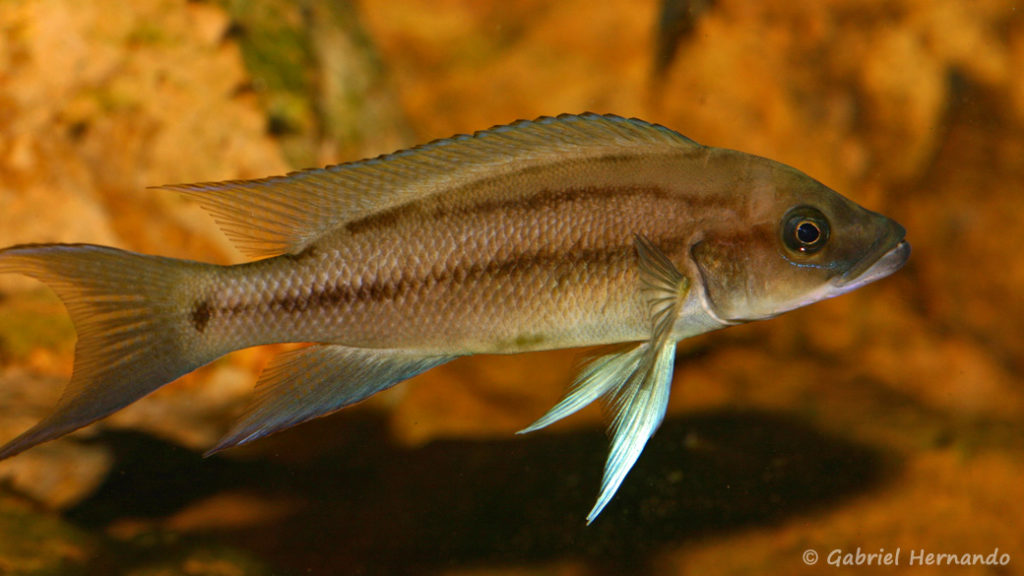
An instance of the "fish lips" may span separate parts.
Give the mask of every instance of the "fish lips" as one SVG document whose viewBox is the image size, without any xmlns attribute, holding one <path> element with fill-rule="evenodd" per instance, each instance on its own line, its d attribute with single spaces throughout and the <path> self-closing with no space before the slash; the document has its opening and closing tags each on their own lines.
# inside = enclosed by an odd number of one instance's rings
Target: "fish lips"
<svg viewBox="0 0 1024 576">
<path fill-rule="evenodd" d="M 879 257 L 873 260 L 869 257 L 861 260 L 845 273 L 835 278 L 831 282 L 835 288 L 840 289 L 845 293 L 890 275 L 903 267 L 909 258 L 911 251 L 911 246 L 906 240 L 901 238 L 893 247 L 886 251 Z"/>
</svg>

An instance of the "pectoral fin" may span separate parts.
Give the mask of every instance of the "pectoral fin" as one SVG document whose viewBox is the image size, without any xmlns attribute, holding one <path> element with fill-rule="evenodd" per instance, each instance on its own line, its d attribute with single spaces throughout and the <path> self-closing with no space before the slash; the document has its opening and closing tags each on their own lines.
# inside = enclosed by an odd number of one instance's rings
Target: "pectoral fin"
<svg viewBox="0 0 1024 576">
<path fill-rule="evenodd" d="M 596 358 L 585 365 L 569 394 L 545 415 L 520 433 L 534 431 L 573 413 L 598 398 L 606 398 L 613 417 L 609 427 L 612 440 L 598 499 L 587 517 L 588 524 L 594 520 L 609 502 L 638 458 L 648 440 L 663 421 L 667 406 L 674 362 L 675 342 L 670 336 L 689 288 L 689 281 L 662 252 L 643 236 L 636 236 L 635 241 L 639 263 L 642 288 L 648 302 L 652 333 L 650 341 L 619 348 L 615 351 Z"/>
<path fill-rule="evenodd" d="M 429 355 L 401 350 L 362 349 L 336 345 L 313 345 L 279 355 L 265 368 L 256 385 L 255 396 L 235 426 L 208 454 L 251 441 L 271 433 L 338 410 L 363 400 L 376 393 L 454 358 L 446 355 Z"/>
</svg>

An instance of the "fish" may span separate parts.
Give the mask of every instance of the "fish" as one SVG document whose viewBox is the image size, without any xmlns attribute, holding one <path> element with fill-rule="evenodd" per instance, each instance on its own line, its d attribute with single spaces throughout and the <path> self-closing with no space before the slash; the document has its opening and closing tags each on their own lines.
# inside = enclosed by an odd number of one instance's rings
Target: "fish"
<svg viewBox="0 0 1024 576">
<path fill-rule="evenodd" d="M 23 244 L 0 250 L 0 273 L 21 273 L 45 282 L 64 303 L 77 332 L 73 374 L 51 414 L 0 448 L 2 460 L 103 418 L 189 372 L 237 349 L 274 343 L 306 343 L 271 359 L 257 379 L 251 401 L 211 454 L 339 410 L 460 356 L 597 346 L 562 400 L 521 433 L 537 431 L 599 399 L 610 410 L 610 448 L 595 504 L 585 519 L 589 525 L 605 509 L 665 417 L 679 339 L 765 318 L 848 292 L 901 269 L 911 253 L 903 226 L 860 206 L 794 168 L 756 155 L 702 145 L 666 127 L 634 118 L 586 113 L 524 120 L 368 159 L 267 178 L 159 186 L 185 194 L 211 213 L 226 235 L 253 260 L 233 265 L 219 265 L 85 244 Z"/>
</svg>

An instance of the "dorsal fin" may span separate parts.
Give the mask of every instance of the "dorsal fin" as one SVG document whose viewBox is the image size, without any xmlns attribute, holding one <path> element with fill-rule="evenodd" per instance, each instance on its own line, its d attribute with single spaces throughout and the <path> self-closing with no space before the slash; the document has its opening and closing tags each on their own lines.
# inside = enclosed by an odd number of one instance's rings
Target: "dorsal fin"
<svg viewBox="0 0 1024 576">
<path fill-rule="evenodd" d="M 639 149 L 653 150 L 700 146 L 693 141 L 665 127 L 635 119 L 588 113 L 580 115 L 563 115 L 516 122 L 467 135 L 460 135 L 371 159 L 259 179 L 158 186 L 162 188 L 182 192 L 199 202 L 243 252 L 256 256 L 269 256 L 299 252 L 339 225 L 431 195 L 469 181 L 551 161 L 553 155 L 563 158 L 597 156 L 612 150 Z"/>
</svg>

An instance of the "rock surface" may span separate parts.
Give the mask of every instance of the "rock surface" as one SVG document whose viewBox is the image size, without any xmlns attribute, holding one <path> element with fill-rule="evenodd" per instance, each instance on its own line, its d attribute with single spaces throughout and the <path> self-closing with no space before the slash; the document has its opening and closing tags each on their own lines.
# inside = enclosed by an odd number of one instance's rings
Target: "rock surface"
<svg viewBox="0 0 1024 576">
<path fill-rule="evenodd" d="M 556 402 L 572 378 L 575 351 L 463 359 L 433 371 L 347 412 L 207 461 L 195 456 L 224 432 L 274 348 L 245 350 L 204 368 L 95 426 L 0 464 L 2 487 L 64 517 L 0 496 L 0 573 L 85 573 L 106 561 L 114 574 L 259 574 L 262 568 L 162 546 L 145 562 L 129 562 L 111 551 L 111 539 L 196 537 L 208 551 L 228 541 L 294 573 L 335 574 L 338 566 L 416 573 L 599 574 L 637 561 L 653 574 L 819 573 L 828 551 L 904 547 L 904 563 L 888 573 L 921 573 L 905 563 L 909 548 L 944 553 L 1003 551 L 1024 560 L 1024 542 L 1016 520 L 1024 515 L 1024 323 L 1024 236 L 1024 17 L 1008 2 L 716 1 L 701 15 L 663 75 L 652 77 L 657 3 L 425 1 L 361 3 L 325 13 L 327 3 L 213 2 L 138 0 L 127 10 L 114 1 L 4 0 L 0 12 L 0 246 L 24 242 L 90 242 L 220 263 L 242 260 L 200 208 L 146 185 L 279 174 L 309 161 L 332 163 L 523 118 L 588 110 L 655 120 L 706 144 L 758 153 L 796 166 L 853 199 L 904 224 L 915 252 L 905 270 L 875 286 L 774 319 L 697 338 L 680 346 L 669 420 L 605 514 L 590 530 L 581 526 L 605 456 L 599 409 L 590 409 L 531 438 L 512 437 Z M 74 334 L 61 305 L 34 281 L 0 276 L 0 442 L 32 424 L 52 406 L 71 370 Z M 22 528 L 6 513 L 44 518 L 55 551 L 17 546 Z M 287 54 L 273 34 L 288 34 L 300 55 L 257 65 L 259 54 Z M 242 4 L 278 15 L 273 29 L 241 15 Z M 800 560 L 807 548 L 822 553 L 818 566 Z M 860 448 L 829 448 L 833 436 Z M 359 424 L 369 413 L 378 415 L 380 427 Z"/>
</svg>

